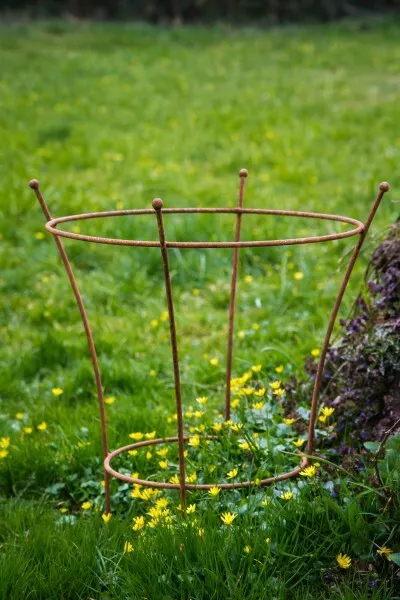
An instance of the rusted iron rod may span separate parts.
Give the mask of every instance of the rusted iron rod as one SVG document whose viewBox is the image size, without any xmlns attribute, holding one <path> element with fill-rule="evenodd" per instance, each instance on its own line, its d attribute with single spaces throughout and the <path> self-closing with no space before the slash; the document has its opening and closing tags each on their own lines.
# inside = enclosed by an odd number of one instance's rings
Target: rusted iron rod
<svg viewBox="0 0 400 600">
<path fill-rule="evenodd" d="M 168 259 L 168 253 L 166 245 L 165 232 L 162 213 L 163 202 L 159 197 L 153 200 L 152 205 L 156 213 L 159 234 L 164 276 L 169 322 L 171 347 L 173 364 L 177 418 L 179 467 L 181 511 L 184 515 L 186 500 L 186 491 L 185 470 L 184 447 L 183 415 L 181 393 L 179 362 L 178 349 L 171 282 Z"/>
<path fill-rule="evenodd" d="M 109 453 L 104 397 L 100 370 L 95 346 L 89 321 L 81 294 L 69 260 L 66 252 L 61 241 L 57 235 L 54 235 L 54 240 L 58 248 L 60 255 L 68 276 L 82 320 L 89 348 L 94 374 L 98 400 L 101 428 L 103 458 L 105 459 Z M 41 192 L 39 188 L 39 183 L 36 179 L 32 179 L 29 184 L 34 191 L 43 211 L 45 217 L 48 222 L 52 219 L 50 212 Z M 105 496 L 105 513 L 111 513 L 110 490 L 110 480 L 109 473 L 104 468 Z"/>
</svg>

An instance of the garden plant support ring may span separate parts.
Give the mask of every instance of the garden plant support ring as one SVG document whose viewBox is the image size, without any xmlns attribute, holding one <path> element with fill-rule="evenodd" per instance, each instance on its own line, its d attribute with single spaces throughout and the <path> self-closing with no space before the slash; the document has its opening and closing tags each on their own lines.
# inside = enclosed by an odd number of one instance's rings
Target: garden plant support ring
<svg viewBox="0 0 400 600">
<path fill-rule="evenodd" d="M 110 493 L 110 476 L 134 484 L 139 484 L 154 488 L 179 490 L 182 513 L 185 507 L 187 490 L 208 490 L 215 485 L 186 483 L 185 474 L 185 444 L 189 438 L 184 432 L 179 363 L 179 351 L 176 332 L 173 297 L 168 257 L 168 248 L 233 248 L 233 256 L 228 314 L 228 325 L 226 367 L 225 421 L 230 419 L 231 384 L 234 328 L 239 249 L 245 247 L 267 247 L 316 243 L 358 236 L 331 312 L 321 350 L 312 394 L 308 430 L 307 448 L 305 453 L 299 452 L 300 465 L 291 471 L 262 480 L 217 484 L 223 489 L 232 489 L 266 485 L 294 477 L 310 464 L 314 445 L 314 432 L 325 360 L 332 332 L 346 288 L 367 233 L 383 196 L 391 188 L 387 182 L 382 182 L 365 223 L 351 218 L 334 215 L 296 211 L 243 208 L 244 189 L 248 173 L 245 168 L 239 171 L 240 181 L 237 208 L 164 208 L 162 199 L 157 198 L 153 201 L 151 209 L 98 212 L 57 218 L 53 219 L 39 188 L 39 182 L 34 179 L 29 183 L 39 201 L 46 220 L 46 228 L 53 236 L 69 279 L 82 320 L 89 348 L 94 373 L 100 417 L 105 488 L 105 513 L 111 512 Z M 73 271 L 62 241 L 62 237 L 87 242 L 114 245 L 160 248 L 168 310 L 177 418 L 177 436 L 140 442 L 109 451 L 104 395 L 100 369 L 92 332 L 82 297 Z M 328 235 L 273 240 L 241 241 L 242 218 L 248 214 L 320 219 L 345 223 L 353 226 L 352 230 Z M 118 472 L 110 464 L 115 457 L 132 449 L 165 443 L 178 443 L 179 467 L 179 484 L 137 479 Z M 227 242 L 175 242 L 166 239 L 163 214 L 196 214 L 236 214 L 235 240 Z M 61 223 L 97 218 L 152 214 L 156 217 L 159 236 L 157 241 L 128 240 L 90 236 L 64 231 L 57 228 Z"/>
</svg>

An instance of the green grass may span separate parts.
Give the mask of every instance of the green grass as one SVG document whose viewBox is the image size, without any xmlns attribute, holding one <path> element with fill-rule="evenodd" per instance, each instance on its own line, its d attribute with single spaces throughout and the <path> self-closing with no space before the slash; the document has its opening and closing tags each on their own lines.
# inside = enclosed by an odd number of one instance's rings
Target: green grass
<svg viewBox="0 0 400 600">
<path fill-rule="evenodd" d="M 336 503 L 321 484 L 319 505 L 304 485 L 295 501 L 280 509 L 280 486 L 273 490 L 275 510 L 254 516 L 252 505 L 228 537 L 221 531 L 215 511 L 205 507 L 198 521 L 207 531 L 204 544 L 185 529 L 154 531 L 128 555 L 121 552 L 131 517 L 139 510 L 126 488 L 114 484 L 113 490 L 120 515 L 105 526 L 96 514 L 65 523 L 54 509 L 65 505 L 73 515 L 87 498 L 101 505 L 100 435 L 93 377 L 77 308 L 50 234 L 38 240 L 36 234 L 44 231 L 43 216 L 27 181 L 37 176 L 53 216 L 119 208 L 148 208 L 153 197 L 162 197 L 166 206 L 235 206 L 239 167 L 249 168 L 244 206 L 338 213 L 365 220 L 380 181 L 388 179 L 394 191 L 383 200 L 340 312 L 346 315 L 359 288 L 370 251 L 397 216 L 396 193 L 399 179 L 399 22 L 380 21 L 273 30 L 209 28 L 155 29 L 146 26 L 54 23 L 9 25 L 1 27 L 0 128 L 0 170 L 3 191 L 0 204 L 1 317 L 0 322 L 0 436 L 11 437 L 9 458 L 0 461 L 1 526 L 0 598 L 389 598 L 390 584 L 372 592 L 361 561 L 371 560 L 376 543 L 383 544 L 394 527 L 390 516 L 381 515 L 380 495 L 351 486 Z M 107 395 L 117 399 L 108 409 L 110 447 L 126 444 L 132 431 L 171 432 L 165 415 L 173 413 L 173 383 L 167 323 L 159 318 L 166 309 L 159 250 L 109 247 L 66 241 L 94 330 Z M 240 375 L 254 364 L 263 364 L 263 377 L 269 382 L 277 365 L 284 365 L 282 380 L 302 374 L 304 359 L 321 344 L 329 313 L 355 238 L 326 244 L 241 251 L 240 260 L 234 375 Z M 174 250 L 170 257 L 180 350 L 183 396 L 186 407 L 198 396 L 209 396 L 211 408 L 222 408 L 231 250 Z M 234 224 L 232 216 L 166 216 L 167 237 L 171 240 L 232 239 Z M 341 227 L 326 222 L 250 217 L 243 220 L 243 239 L 265 239 L 341 231 Z M 139 239 L 158 239 L 155 217 L 147 217 L 82 222 L 80 232 Z M 330 579 L 325 577 L 339 551 L 351 553 L 357 566 Z M 271 533 L 272 550 L 264 550 L 265 532 L 249 522 L 257 517 Z M 247 505 L 246 494 L 233 494 L 224 509 Z M 377 561 L 381 581 L 390 581 L 389 566 Z M 251 530 L 253 551 L 248 557 L 241 551 Z M 54 386 L 65 390 L 58 398 L 51 393 Z M 33 427 L 33 433 L 22 435 L 22 427 Z M 214 367 L 204 355 L 220 360 Z M 45 420 L 46 432 L 36 429 Z"/>
</svg>

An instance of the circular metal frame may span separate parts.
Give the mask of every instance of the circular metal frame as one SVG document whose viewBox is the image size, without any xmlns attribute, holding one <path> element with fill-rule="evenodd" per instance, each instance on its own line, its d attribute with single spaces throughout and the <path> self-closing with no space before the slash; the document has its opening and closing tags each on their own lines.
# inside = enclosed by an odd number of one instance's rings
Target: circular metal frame
<svg viewBox="0 0 400 600">
<path fill-rule="evenodd" d="M 264 209 L 224 208 L 167 208 L 162 210 L 163 214 L 233 214 L 240 215 L 249 214 L 283 216 L 319 219 L 355 225 L 354 229 L 341 233 L 318 236 L 311 236 L 303 238 L 293 238 L 273 240 L 250 241 L 204 242 L 183 242 L 166 241 L 166 247 L 171 248 L 226 248 L 261 247 L 304 244 L 338 240 L 360 234 L 364 229 L 364 224 L 355 219 L 341 216 L 321 213 Z M 147 215 L 154 214 L 154 209 L 138 209 L 136 210 L 128 210 L 97 212 L 61 217 L 53 219 L 46 223 L 46 229 L 54 235 L 81 241 L 112 245 L 144 247 L 160 247 L 160 241 L 132 240 L 92 236 L 65 231 L 57 228 L 59 224 L 78 221 L 110 217 Z"/>
<path fill-rule="evenodd" d="M 153 488 L 180 490 L 180 484 L 174 484 L 166 482 L 160 482 L 135 478 L 123 474 L 111 467 L 111 461 L 118 456 L 133 449 L 166 443 L 179 442 L 179 437 L 168 437 L 142 441 L 119 448 L 108 454 L 104 462 L 105 470 L 111 475 L 122 481 L 133 484 L 137 484 Z M 209 490 L 216 486 L 222 489 L 236 489 L 267 485 L 274 482 L 284 480 L 293 477 L 302 471 L 309 463 L 307 458 L 303 454 L 300 466 L 286 473 L 257 481 L 250 481 L 231 483 L 195 484 L 185 483 L 186 490 Z M 218 436 L 203 436 L 203 439 L 218 439 Z M 188 441 L 190 436 L 183 436 L 184 441 Z"/>
<path fill-rule="evenodd" d="M 62 217 L 53 219 L 39 188 L 39 182 L 33 179 L 29 185 L 33 189 L 40 204 L 46 220 L 46 228 L 53 236 L 69 279 L 82 320 L 89 348 L 94 373 L 100 416 L 105 487 L 105 513 L 111 511 L 110 476 L 131 483 L 155 488 L 179 490 L 182 510 L 185 506 L 187 490 L 208 490 L 216 484 L 223 489 L 234 489 L 274 483 L 296 476 L 312 461 L 319 398 L 325 361 L 333 329 L 345 291 L 366 236 L 383 196 L 391 188 L 387 182 L 382 182 L 365 223 L 352 218 L 329 214 L 295 211 L 243 208 L 244 188 L 248 173 L 246 169 L 239 171 L 240 181 L 237 208 L 163 208 L 162 199 L 153 199 L 152 209 L 98 212 Z M 359 235 L 351 255 L 330 315 L 320 354 L 311 400 L 306 452 L 299 452 L 301 462 L 300 466 L 286 473 L 258 481 L 214 484 L 188 484 L 185 478 L 185 466 L 184 445 L 189 438 L 184 432 L 178 345 L 176 330 L 168 248 L 233 248 L 233 253 L 228 318 L 225 390 L 225 419 L 229 421 L 231 410 L 231 386 L 234 322 L 239 248 L 296 245 L 337 240 Z M 163 439 L 147 440 L 128 445 L 109 452 L 104 394 L 97 354 L 89 321 L 73 270 L 62 242 L 62 237 L 80 241 L 121 246 L 160 247 L 168 312 L 177 420 L 177 436 Z M 240 241 L 242 217 L 249 214 L 280 216 L 320 219 L 354 225 L 353 229 L 341 233 L 285 239 L 254 241 Z M 122 474 L 111 467 L 111 461 L 117 456 L 132 449 L 159 444 L 164 442 L 178 443 L 179 469 L 179 484 L 137 479 Z M 168 241 L 165 234 L 164 214 L 232 214 L 237 216 L 233 241 L 223 242 L 184 242 Z M 159 241 L 128 240 L 84 235 L 61 230 L 56 227 L 63 223 L 97 218 L 155 214 L 158 229 Z"/>
</svg>

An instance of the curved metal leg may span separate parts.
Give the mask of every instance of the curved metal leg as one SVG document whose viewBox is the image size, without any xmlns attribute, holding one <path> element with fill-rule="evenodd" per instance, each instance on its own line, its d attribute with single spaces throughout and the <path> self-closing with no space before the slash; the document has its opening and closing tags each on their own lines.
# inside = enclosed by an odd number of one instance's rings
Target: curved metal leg
<svg viewBox="0 0 400 600">
<path fill-rule="evenodd" d="M 180 379 L 178 348 L 175 323 L 171 282 L 169 269 L 168 256 L 162 212 L 163 201 L 158 198 L 153 200 L 152 205 L 156 213 L 160 242 L 161 253 L 163 265 L 166 295 L 169 319 L 171 347 L 172 353 L 174 375 L 178 433 L 178 445 L 180 489 L 181 511 L 184 514 L 186 499 L 185 465 L 184 452 L 184 439 L 182 405 Z"/>
<path fill-rule="evenodd" d="M 225 408 L 225 420 L 229 420 L 231 409 L 231 383 L 232 365 L 233 343 L 234 320 L 235 312 L 236 288 L 239 252 L 239 248 L 235 247 L 233 251 L 233 257 L 231 281 L 228 323 L 227 363 L 226 370 L 226 385 Z M 249 172 L 245 169 L 241 169 L 239 173 L 240 179 L 240 184 L 238 202 L 238 208 L 243 208 L 244 185 Z M 238 211 L 237 215 L 234 242 L 238 242 L 240 239 L 242 214 Z"/>
<path fill-rule="evenodd" d="M 104 397 L 100 371 L 95 347 L 92 332 L 81 295 L 70 263 L 67 254 L 59 237 L 53 236 L 72 287 L 79 310 L 81 315 L 88 344 L 95 377 L 96 386 L 99 408 L 101 427 L 103 457 L 104 461 L 108 455 L 108 441 Z M 30 181 L 29 185 L 34 191 L 43 211 L 46 221 L 50 221 L 52 217 L 45 201 L 39 189 L 39 182 L 35 179 Z M 105 493 L 105 513 L 111 512 L 110 493 L 110 474 L 104 469 Z"/>
<path fill-rule="evenodd" d="M 322 381 L 322 377 L 327 353 L 332 332 L 343 297 L 355 264 L 370 226 L 384 194 L 391 188 L 387 182 L 382 182 L 379 186 L 379 192 L 376 199 L 373 204 L 358 241 L 354 249 L 343 280 L 332 310 L 322 347 L 314 385 L 312 396 L 308 433 L 307 455 L 311 455 L 313 451 L 315 422 L 317 415 L 318 402 Z"/>
</svg>

